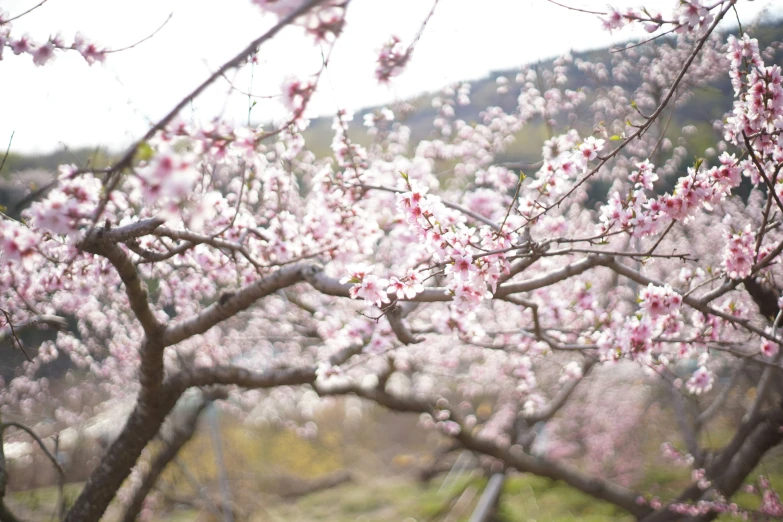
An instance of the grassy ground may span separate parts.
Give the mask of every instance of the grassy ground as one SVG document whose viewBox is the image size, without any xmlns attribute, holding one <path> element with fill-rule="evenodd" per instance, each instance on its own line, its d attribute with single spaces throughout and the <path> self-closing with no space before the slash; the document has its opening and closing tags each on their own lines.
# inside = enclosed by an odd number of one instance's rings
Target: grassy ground
<svg viewBox="0 0 783 522">
<path fill-rule="evenodd" d="M 341 419 L 318 419 L 322 427 L 316 439 L 303 439 L 284 429 L 249 429 L 226 418 L 222 419 L 220 438 L 237 522 L 315 521 L 326 522 L 456 522 L 468 520 L 487 482 L 479 472 L 466 472 L 456 477 L 440 477 L 425 485 L 415 479 L 415 470 L 427 465 L 437 441 L 433 434 L 418 429 L 415 417 L 368 414 L 367 423 L 349 430 Z M 506 480 L 498 517 L 501 522 L 572 522 L 629 521 L 633 520 L 611 505 L 594 499 L 563 484 L 534 476 L 512 475 Z M 214 455 L 215 443 L 207 429 L 201 429 L 180 455 L 182 466 L 172 464 L 159 482 L 159 487 L 170 496 L 166 501 L 161 493 L 154 520 L 165 522 L 209 522 L 219 520 L 204 505 L 204 499 L 219 507 L 221 498 Z M 657 439 L 651 438 L 644 446 L 643 472 L 632 489 L 667 500 L 672 498 L 691 482 L 689 469 L 672 465 L 660 458 Z M 9 506 L 23 521 L 52 521 L 58 496 L 56 489 L 50 487 L 12 493 L 8 499 Z M 287 481 L 307 481 L 343 470 L 351 470 L 353 482 L 293 500 L 284 500 Z M 783 454 L 779 451 L 771 453 L 748 480 L 755 481 L 760 473 L 768 476 L 777 491 L 783 491 Z M 725 445 L 733 430 L 727 423 L 719 423 L 706 433 L 701 443 L 704 447 L 717 448 Z M 758 496 L 742 493 L 733 499 L 742 506 L 751 509 L 758 506 Z M 77 496 L 82 484 L 69 484 L 64 492 L 69 503 Z M 104 519 L 108 522 L 118 519 L 120 506 L 112 506 Z M 202 509 L 183 503 L 182 499 L 195 501 Z"/>
<path fill-rule="evenodd" d="M 425 485 L 404 477 L 361 477 L 355 482 L 307 496 L 294 502 L 275 500 L 269 497 L 259 501 L 242 519 L 251 522 L 296 521 L 333 522 L 421 522 L 429 520 L 466 521 L 475 507 L 485 483 L 483 479 L 466 475 L 444 487 L 441 479 Z M 595 501 L 567 487 L 551 484 L 537 478 L 515 477 L 507 481 L 501 503 L 501 519 L 506 522 L 527 522 L 534 520 L 558 522 L 581 521 L 594 522 L 616 520 L 630 520 L 610 506 Z M 56 492 L 55 488 L 42 488 L 37 490 L 13 494 L 9 500 L 10 507 L 28 520 L 48 520 L 55 507 Z M 201 512 L 191 508 L 172 508 L 157 515 L 155 519 L 164 522 L 206 521 L 213 520 L 208 511 Z M 67 493 L 72 496 L 78 491 L 80 485 L 70 485 Z M 112 509 L 105 519 L 114 521 L 118 510 Z"/>
<path fill-rule="evenodd" d="M 312 494 L 295 501 L 285 501 L 270 495 L 257 494 L 252 502 L 245 501 L 235 520 L 249 522 L 309 521 L 320 522 L 383 522 L 466 521 L 475 507 L 485 483 L 485 479 L 468 473 L 444 485 L 443 477 L 425 485 L 405 476 L 373 477 L 359 474 L 355 481 L 332 489 Z M 537 477 L 512 476 L 505 483 L 498 518 L 503 522 L 606 522 L 610 521 L 631 522 L 633 519 L 609 504 L 597 501 L 565 485 Z M 9 501 L 11 508 L 26 520 L 49 520 L 54 510 L 57 494 L 55 488 L 42 488 L 37 490 L 11 494 Z M 156 514 L 155 520 L 163 522 L 204 522 L 216 520 L 207 510 L 199 510 L 184 506 L 170 506 Z M 778 467 L 774 470 L 766 469 L 778 491 L 783 490 L 783 471 Z M 758 497 L 743 493 L 734 499 L 744 507 L 757 507 Z M 71 499 L 79 492 L 80 483 L 66 487 L 66 496 Z M 652 475 L 649 480 L 673 478 L 662 470 Z M 116 520 L 119 510 L 114 506 L 104 520 L 111 521 Z M 725 515 L 718 520 L 733 520 Z"/>
</svg>

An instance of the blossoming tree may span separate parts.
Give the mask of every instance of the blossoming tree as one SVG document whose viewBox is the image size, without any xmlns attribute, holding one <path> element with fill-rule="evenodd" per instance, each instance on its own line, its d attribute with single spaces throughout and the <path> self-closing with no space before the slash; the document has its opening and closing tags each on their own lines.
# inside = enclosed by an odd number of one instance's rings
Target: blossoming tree
<svg viewBox="0 0 783 522">
<path fill-rule="evenodd" d="M 331 157 L 315 157 L 302 137 L 305 109 L 320 77 L 285 79 L 281 96 L 291 118 L 277 128 L 232 125 L 226 121 L 186 122 L 178 118 L 182 108 L 230 69 L 246 66 L 263 44 L 287 26 L 296 26 L 328 49 L 341 36 L 348 0 L 253 0 L 278 22 L 190 93 L 107 169 L 83 169 L 65 164 L 52 184 L 32 194 L 20 220 L 0 219 L 0 333 L 30 356 L 1 391 L 4 437 L 16 437 L 36 419 L 53 418 L 59 428 L 75 425 L 121 396 L 135 395 L 135 406 L 64 520 L 98 521 L 181 397 L 198 394 L 244 409 L 293 400 L 308 388 L 323 396 L 355 395 L 394 410 L 420 414 L 423 424 L 504 468 L 556 479 L 645 521 L 710 520 L 722 512 L 745 513 L 731 499 L 768 451 L 783 441 L 779 282 L 783 208 L 783 88 L 773 46 L 765 50 L 749 35 L 722 37 L 715 27 L 744 4 L 735 0 L 680 0 L 667 15 L 640 9 L 596 13 L 608 31 L 640 23 L 655 37 L 673 34 L 675 38 L 627 48 L 608 63 L 563 56 L 548 70 L 522 69 L 514 80 L 498 79 L 499 93 L 520 92 L 513 111 L 488 106 L 475 124 L 457 117 L 470 102 L 470 85 L 450 87 L 432 101 L 437 113 L 431 138 L 411 144 L 410 130 L 388 108 L 367 116 L 368 147 L 350 140 L 350 115 L 337 113 Z M 671 415 L 682 431 L 672 436 L 666 453 L 693 469 L 693 483 L 673 499 L 658 499 L 632 489 L 629 481 L 578 465 L 568 445 L 583 444 L 586 451 L 605 455 L 636 421 L 618 417 L 600 426 L 590 407 L 642 416 L 639 377 L 671 391 Z M 676 148 L 666 136 L 673 114 L 699 87 L 721 78 L 729 71 L 735 104 L 715 126 L 717 137 L 709 155 L 688 167 L 687 139 Z M 107 51 L 78 35 L 71 45 L 59 36 L 42 43 L 13 32 L 13 17 L 0 15 L 0 47 L 44 65 L 58 52 L 80 52 L 89 64 L 104 61 Z M 720 448 L 703 448 L 700 433 L 723 408 L 742 375 L 752 379 L 756 391 L 729 443 Z M 519 168 L 498 159 L 522 128 L 540 120 L 549 131 L 539 163 Z M 414 44 L 392 37 L 378 55 L 376 77 L 388 83 L 414 58 Z M 153 465 L 128 499 L 127 521 L 135 518 L 161 467 Z M 40 376 L 41 369 L 62 354 L 73 362 L 66 379 L 56 383 Z M 59 328 L 55 340 L 25 348 L 20 337 L 27 328 Z M 761 514 L 780 515 L 783 507 L 763 480 Z M 494 396 L 494 413 L 486 420 L 476 415 L 476 399 Z M 577 441 L 572 435 L 591 422 L 601 437 Z M 589 88 L 567 89 L 571 72 L 588 77 Z M 0 452 L 0 500 L 6 490 L 7 468 Z M 591 382 L 612 383 L 612 394 L 601 393 Z M 16 518 L 0 503 L 0 519 Z M 599 186 L 611 188 L 594 206 Z M 747 198 L 736 194 L 742 182 L 750 189 Z M 540 439 L 544 431 L 556 442 L 547 447 Z M 671 191 L 662 186 L 664 178 L 677 180 Z"/>
</svg>

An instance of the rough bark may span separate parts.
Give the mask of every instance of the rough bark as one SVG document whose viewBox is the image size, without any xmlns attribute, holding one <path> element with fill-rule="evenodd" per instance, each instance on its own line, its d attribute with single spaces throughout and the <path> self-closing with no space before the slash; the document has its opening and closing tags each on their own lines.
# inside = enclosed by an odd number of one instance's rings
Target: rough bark
<svg viewBox="0 0 783 522">
<path fill-rule="evenodd" d="M 151 403 L 140 400 L 131 414 L 119 436 L 111 445 L 97 468 L 93 471 L 84 488 L 65 518 L 65 522 L 90 522 L 99 520 L 136 463 L 143 449 L 158 432 L 164 420 L 175 404 L 178 397 L 171 394 L 165 394 L 158 397 L 157 402 Z"/>
<path fill-rule="evenodd" d="M 189 412 L 184 420 L 174 431 L 171 437 L 164 442 L 164 446 L 152 461 L 149 469 L 128 505 L 122 518 L 122 522 L 132 522 L 136 520 L 143 507 L 144 501 L 169 463 L 174 460 L 181 449 L 192 438 L 195 433 L 199 416 L 211 402 L 211 398 L 204 398 L 198 406 Z"/>
</svg>

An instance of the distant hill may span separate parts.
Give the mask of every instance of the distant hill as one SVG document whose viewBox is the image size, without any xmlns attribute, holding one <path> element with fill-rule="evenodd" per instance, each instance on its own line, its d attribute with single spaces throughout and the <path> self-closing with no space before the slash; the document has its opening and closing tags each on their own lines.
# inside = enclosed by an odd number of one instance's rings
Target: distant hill
<svg viewBox="0 0 783 522">
<path fill-rule="evenodd" d="M 456 117 L 467 122 L 480 121 L 480 112 L 490 106 L 498 106 L 509 112 L 514 111 L 521 88 L 513 81 L 520 68 L 494 71 L 484 78 L 471 82 L 470 106 L 456 107 Z M 691 100 L 679 107 L 670 127 L 678 132 L 683 126 L 694 124 L 701 131 L 710 128 L 713 121 L 720 119 L 732 108 L 733 93 L 727 76 L 707 89 L 702 89 Z M 526 127 L 504 154 L 497 158 L 499 162 L 513 161 L 532 162 L 540 160 L 541 146 L 546 138 L 546 132 L 543 124 L 532 123 Z M 436 114 L 431 100 L 440 94 L 436 92 L 421 95 L 405 101 L 417 109 L 404 119 L 404 123 L 411 129 L 411 140 L 413 145 L 431 136 L 433 131 L 432 122 Z M 332 117 L 314 118 L 304 133 L 309 148 L 319 155 L 329 153 L 332 134 L 331 127 Z M 768 20 L 748 31 L 757 39 L 762 50 L 774 42 L 783 40 L 783 20 Z M 574 58 L 603 63 L 608 66 L 611 62 L 612 54 L 608 48 L 572 53 Z M 382 107 L 371 107 L 356 112 L 352 127 L 352 138 L 361 141 L 361 129 L 364 117 Z M 571 68 L 568 73 L 569 79 L 564 88 L 576 90 L 588 84 L 587 77 L 575 68 Z M 508 94 L 498 94 L 496 79 L 503 76 L 510 80 Z M 551 68 L 554 58 L 538 62 L 539 69 Z M 771 63 L 782 64 L 783 53 L 778 51 Z M 674 38 L 662 38 L 650 45 L 673 42 Z M 737 35 L 737 31 L 724 32 L 724 39 L 730 34 Z M 630 90 L 636 89 L 638 85 L 625 85 Z M 674 141 L 678 136 L 668 136 Z"/>
<path fill-rule="evenodd" d="M 72 163 L 82 167 L 91 166 L 107 166 L 118 152 L 99 149 L 66 149 L 43 155 L 9 154 L 0 176 L 0 205 L 10 209 L 26 192 L 38 185 L 47 173 L 54 173 L 58 165 Z M 689 101 L 678 108 L 671 125 L 668 137 L 675 143 L 681 128 L 686 125 L 695 125 L 702 139 L 691 137 L 690 142 L 695 143 L 694 152 L 700 154 L 714 140 L 710 124 L 732 108 L 732 92 L 727 76 L 706 89 L 701 89 Z M 486 77 L 471 82 L 471 105 L 456 107 L 456 117 L 470 123 L 480 121 L 480 111 L 490 106 L 498 106 L 511 113 L 516 106 L 520 88 L 513 80 L 519 69 L 494 71 Z M 533 122 L 526 126 L 504 153 L 496 159 L 500 162 L 513 161 L 534 162 L 540 159 L 541 146 L 546 137 L 546 130 L 542 122 Z M 437 115 L 431 101 L 439 93 L 426 93 L 403 102 L 416 109 L 402 119 L 411 130 L 412 147 L 433 134 L 432 120 Z M 304 134 L 309 148 L 319 156 L 329 155 L 333 135 L 331 117 L 320 117 L 312 120 Z M 770 20 L 752 28 L 751 34 L 759 40 L 761 50 L 775 41 L 783 41 L 783 20 Z M 367 143 L 369 138 L 362 132 L 364 116 L 382 107 L 371 107 L 356 111 L 349 135 L 359 143 Z M 609 48 L 573 53 L 574 58 L 610 64 L 612 55 Z M 570 68 L 567 88 L 576 90 L 588 84 L 586 76 L 575 68 Z M 501 75 L 510 79 L 508 94 L 498 94 L 496 81 Z M 554 59 L 538 62 L 541 68 L 550 68 Z M 783 53 L 778 51 L 771 63 L 782 63 Z M 670 38 L 662 38 L 652 45 L 674 41 Z M 631 84 L 624 86 L 630 91 L 639 86 Z M 19 172 L 27 172 L 20 179 Z"/>
</svg>

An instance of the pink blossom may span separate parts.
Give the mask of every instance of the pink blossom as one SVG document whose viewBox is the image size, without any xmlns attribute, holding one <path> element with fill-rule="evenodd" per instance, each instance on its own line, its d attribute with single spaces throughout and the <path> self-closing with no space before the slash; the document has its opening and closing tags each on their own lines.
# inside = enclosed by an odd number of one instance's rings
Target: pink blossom
<svg viewBox="0 0 783 522">
<path fill-rule="evenodd" d="M 760 349 L 761 354 L 767 358 L 774 359 L 777 355 L 779 351 L 779 345 L 778 343 L 765 338 L 761 338 Z"/>
<path fill-rule="evenodd" d="M 411 299 L 424 290 L 424 287 L 417 272 L 411 271 L 408 275 L 401 280 L 396 277 L 390 277 L 388 292 L 394 292 L 398 299 Z"/>
<path fill-rule="evenodd" d="M 88 64 L 92 65 L 97 62 L 99 63 L 103 63 L 105 59 L 105 50 L 97 48 L 97 45 L 91 42 L 87 41 L 81 33 L 76 33 L 73 46 L 83 57 Z"/>
<path fill-rule="evenodd" d="M 54 51 L 55 47 L 54 43 L 50 41 L 36 48 L 33 52 L 33 61 L 37 66 L 42 66 L 54 59 Z"/>
<path fill-rule="evenodd" d="M 651 282 L 646 288 L 641 291 L 639 297 L 642 307 L 651 317 L 655 317 L 676 312 L 680 307 L 682 303 L 682 297 L 677 293 L 668 285 L 662 287 L 654 286 Z"/>
<path fill-rule="evenodd" d="M 602 139 L 598 139 L 589 135 L 579 147 L 580 154 L 578 157 L 580 158 L 583 165 L 590 161 L 594 160 L 598 156 L 598 152 L 602 150 L 606 141 Z"/>
<path fill-rule="evenodd" d="M 0 223 L 0 249 L 3 253 L 3 263 L 8 262 L 17 261 L 32 254 L 36 245 L 40 241 L 30 230 L 21 225 L 12 223 L 3 219 Z"/>
<path fill-rule="evenodd" d="M 281 85 L 282 97 L 282 102 L 285 107 L 297 117 L 302 114 L 315 88 L 313 84 L 308 82 L 304 82 L 292 76 L 288 76 L 283 81 Z"/>
<path fill-rule="evenodd" d="M 473 263 L 473 257 L 467 252 L 455 249 L 452 253 L 452 259 L 451 257 L 452 264 L 447 267 L 447 272 L 452 273 L 458 278 L 464 281 L 470 279 L 472 273 L 477 271 L 478 269 Z"/>
<path fill-rule="evenodd" d="M 29 35 L 26 34 L 16 40 L 11 40 L 10 46 L 12 50 L 15 55 L 19 55 L 26 52 L 32 52 L 35 46 L 34 46 Z"/>
<path fill-rule="evenodd" d="M 645 161 L 636 165 L 638 171 L 633 171 L 629 177 L 632 183 L 636 184 L 637 186 L 646 190 L 653 190 L 653 183 L 658 180 L 658 175 L 653 172 L 654 166 L 647 159 Z"/>
<path fill-rule="evenodd" d="M 359 283 L 355 284 L 350 290 L 351 298 L 356 299 L 361 298 L 380 307 L 384 303 L 389 303 L 390 301 L 386 290 L 389 285 L 389 281 L 371 274 L 366 274 Z"/>
<path fill-rule="evenodd" d="M 400 75 L 410 58 L 410 49 L 406 49 L 398 37 L 392 36 L 384 45 L 379 52 L 377 60 L 377 65 L 375 75 L 380 83 L 387 83 L 391 78 Z"/>
<path fill-rule="evenodd" d="M 723 252 L 723 260 L 722 264 L 728 276 L 732 279 L 743 279 L 750 275 L 754 261 L 755 236 L 749 224 L 743 230 L 729 235 L 728 240 Z"/>
<path fill-rule="evenodd" d="M 686 383 L 686 388 L 690 394 L 699 395 L 708 392 L 712 389 L 714 379 L 712 373 L 707 370 L 705 366 L 702 366 L 693 373 L 691 377 Z"/>
<path fill-rule="evenodd" d="M 152 203 L 162 198 L 169 198 L 176 202 L 188 197 L 200 175 L 195 166 L 196 157 L 188 153 L 179 153 L 172 151 L 165 151 L 153 157 L 148 166 L 137 171 L 139 177 L 144 183 L 145 195 Z"/>
</svg>

